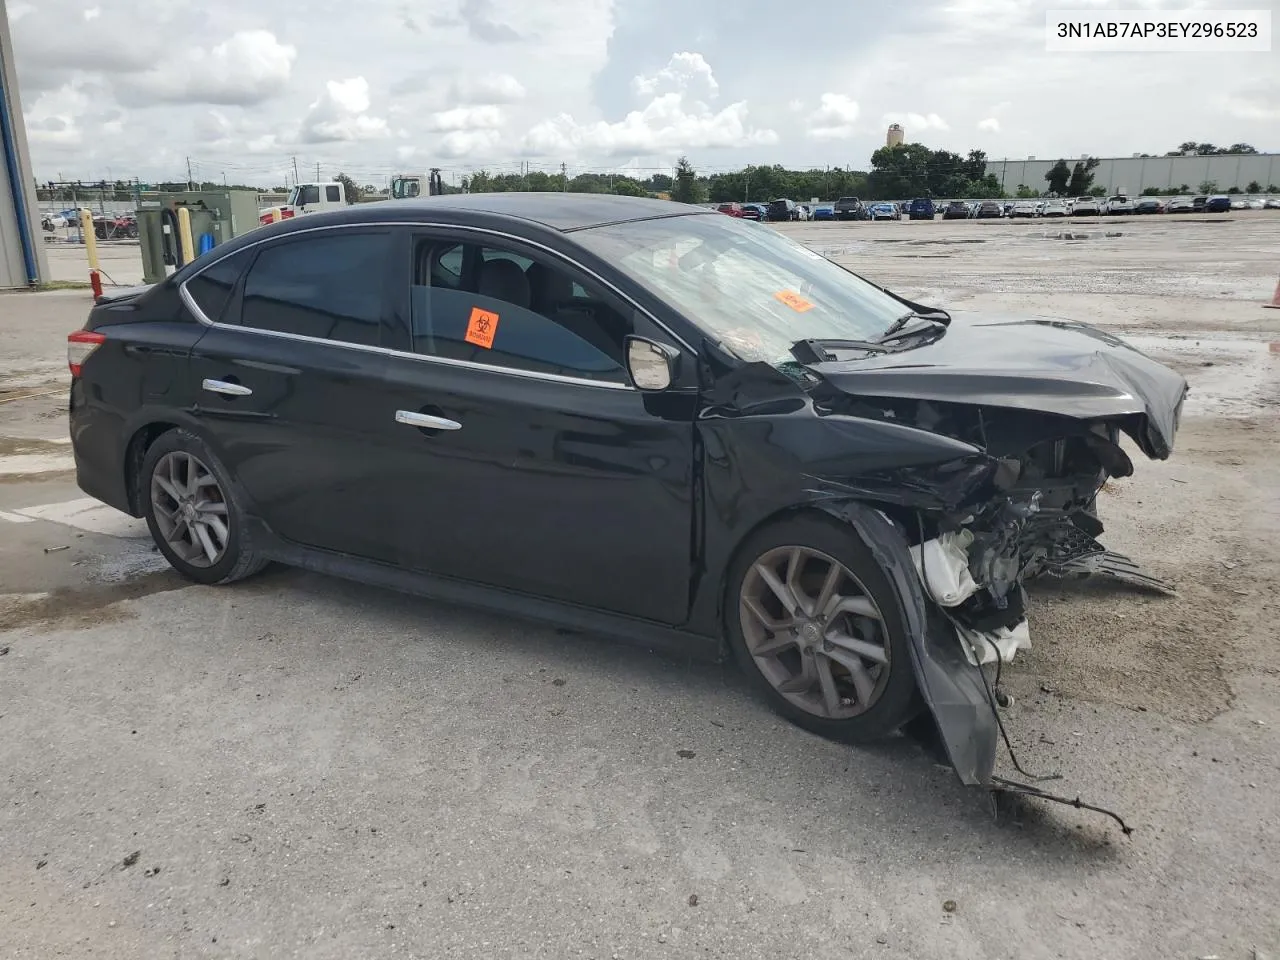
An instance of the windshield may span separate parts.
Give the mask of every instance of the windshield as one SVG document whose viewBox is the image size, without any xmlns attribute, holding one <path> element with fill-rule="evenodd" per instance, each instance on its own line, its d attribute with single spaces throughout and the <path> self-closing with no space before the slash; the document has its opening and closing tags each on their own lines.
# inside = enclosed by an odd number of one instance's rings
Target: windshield
<svg viewBox="0 0 1280 960">
<path fill-rule="evenodd" d="M 790 346 L 801 340 L 865 340 L 879 336 L 909 309 L 901 302 L 816 253 L 777 232 L 727 217 L 692 215 L 605 225 L 575 232 L 575 240 L 634 279 L 743 360 L 790 363 Z"/>
</svg>

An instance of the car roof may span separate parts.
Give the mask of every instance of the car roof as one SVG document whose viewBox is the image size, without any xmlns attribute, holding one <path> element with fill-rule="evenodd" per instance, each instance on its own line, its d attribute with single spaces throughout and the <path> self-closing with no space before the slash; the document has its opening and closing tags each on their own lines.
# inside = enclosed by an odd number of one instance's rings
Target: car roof
<svg viewBox="0 0 1280 960">
<path fill-rule="evenodd" d="M 505 192 L 497 193 L 454 194 L 357 204 L 338 210 L 294 219 L 295 223 L 320 225 L 322 216 L 325 223 L 382 221 L 391 220 L 410 222 L 430 219 L 443 214 L 447 220 L 466 219 L 467 213 L 530 221 L 558 231 L 569 231 L 613 223 L 685 215 L 713 213 L 707 207 L 664 200 L 600 194 L 557 192 Z"/>
</svg>

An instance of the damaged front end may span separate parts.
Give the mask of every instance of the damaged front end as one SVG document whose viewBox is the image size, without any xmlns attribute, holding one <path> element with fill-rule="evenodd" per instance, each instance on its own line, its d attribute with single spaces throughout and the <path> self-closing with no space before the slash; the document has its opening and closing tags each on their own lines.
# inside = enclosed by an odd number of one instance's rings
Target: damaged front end
<svg viewBox="0 0 1280 960">
<path fill-rule="evenodd" d="M 828 483 L 822 508 L 854 526 L 892 576 L 903 603 L 913 644 L 917 680 L 948 758 L 963 783 L 1030 793 L 1046 799 L 1069 803 L 1034 786 L 994 776 L 996 752 L 1003 736 L 997 701 L 1002 695 L 981 668 L 989 663 L 1001 666 L 1030 645 L 1025 584 L 1036 577 L 1107 574 L 1141 586 L 1169 591 L 1167 584 L 1141 573 L 1129 559 L 1107 552 L 1097 539 L 1104 529 L 1096 510 L 1098 494 L 1109 480 L 1131 476 L 1134 466 L 1119 441 L 1126 424 L 1120 419 L 1086 421 L 1034 411 L 994 409 L 928 401 L 854 398 L 816 389 L 815 405 L 829 416 L 876 420 L 921 429 L 973 445 L 982 455 L 931 470 L 923 483 L 920 470 L 908 471 L 907 487 L 938 494 L 932 503 L 916 495 L 910 504 L 890 504 L 878 496 L 879 508 L 851 498 L 869 493 L 868 477 L 849 484 L 850 499 L 825 499 L 835 493 Z"/>
</svg>

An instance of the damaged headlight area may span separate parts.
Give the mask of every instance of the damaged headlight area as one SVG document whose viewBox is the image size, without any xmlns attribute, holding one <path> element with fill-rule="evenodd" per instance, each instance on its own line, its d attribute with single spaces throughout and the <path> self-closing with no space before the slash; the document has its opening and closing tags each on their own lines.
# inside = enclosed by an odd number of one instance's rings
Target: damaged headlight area
<svg viewBox="0 0 1280 960">
<path fill-rule="evenodd" d="M 1096 511 L 1097 496 L 1108 479 L 1131 475 L 1133 465 L 1119 445 L 1115 426 L 1096 424 L 1067 436 L 1038 441 L 1019 454 L 998 457 L 985 485 L 971 491 L 965 505 L 956 509 L 915 510 L 913 531 L 898 524 L 909 543 L 908 551 L 925 598 L 943 615 L 967 663 L 981 680 L 981 690 L 1002 739 L 1009 746 L 998 711 L 1002 695 L 981 670 L 990 663 L 998 668 L 1030 645 L 1025 582 L 1038 576 L 1107 573 L 1149 586 L 1161 586 L 1158 581 L 1140 574 L 1129 560 L 1107 552 L 1096 540 L 1103 528 Z M 1053 795 L 1030 783 L 1021 783 L 994 776 L 994 754 L 977 779 L 994 787 L 1096 810 L 1120 820 L 1109 811 Z M 961 730 L 942 730 L 949 719 L 935 708 L 933 713 L 950 751 Z M 1016 769 L 1030 778 L 1021 767 L 1009 748 Z"/>
</svg>

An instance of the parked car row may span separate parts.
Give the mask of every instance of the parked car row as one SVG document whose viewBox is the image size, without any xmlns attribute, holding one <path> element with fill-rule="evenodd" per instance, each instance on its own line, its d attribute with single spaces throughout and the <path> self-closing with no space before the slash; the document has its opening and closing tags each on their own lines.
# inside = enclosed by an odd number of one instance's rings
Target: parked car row
<svg viewBox="0 0 1280 960">
<path fill-rule="evenodd" d="M 115 215 L 91 213 L 96 238 L 104 240 L 125 239 L 138 239 L 138 230 L 136 214 L 130 213 Z M 41 217 L 41 226 L 44 231 L 51 233 L 65 229 L 76 231 L 79 226 L 79 209 L 69 208 L 64 210 L 46 214 Z"/>
<path fill-rule="evenodd" d="M 1213 213 L 1247 209 L 1280 209 L 1280 198 L 1232 197 L 1228 195 L 1132 198 L 1118 194 L 1107 198 L 1092 197 L 1007 200 L 934 200 L 930 198 L 918 198 L 908 201 L 880 201 L 865 203 L 857 197 L 844 197 L 831 204 L 814 205 L 797 203 L 785 198 L 776 199 L 767 204 L 730 202 L 713 205 L 718 211 L 736 217 L 758 221 L 859 220 L 932 220 L 940 214 L 942 219 L 1041 218 L 1172 213 Z"/>
</svg>

